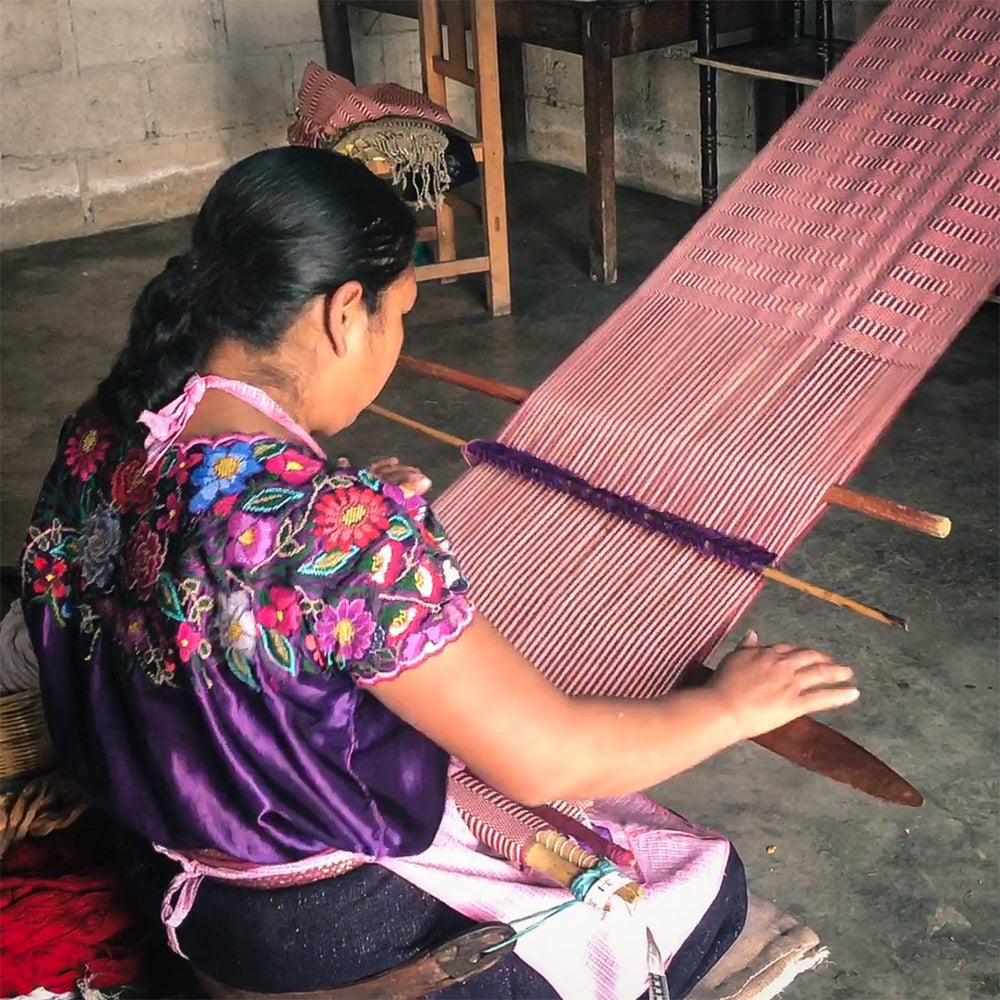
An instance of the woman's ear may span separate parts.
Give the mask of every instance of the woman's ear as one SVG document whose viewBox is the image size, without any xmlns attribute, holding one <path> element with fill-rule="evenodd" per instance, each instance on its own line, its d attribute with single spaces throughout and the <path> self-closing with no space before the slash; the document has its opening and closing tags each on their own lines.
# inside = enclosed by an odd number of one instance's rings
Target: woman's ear
<svg viewBox="0 0 1000 1000">
<path fill-rule="evenodd" d="M 347 353 L 349 341 L 354 334 L 367 331 L 368 316 L 364 301 L 364 293 L 361 284 L 356 281 L 350 281 L 341 286 L 333 293 L 320 300 L 322 310 L 321 319 L 324 331 L 335 353 L 340 358 Z"/>
</svg>

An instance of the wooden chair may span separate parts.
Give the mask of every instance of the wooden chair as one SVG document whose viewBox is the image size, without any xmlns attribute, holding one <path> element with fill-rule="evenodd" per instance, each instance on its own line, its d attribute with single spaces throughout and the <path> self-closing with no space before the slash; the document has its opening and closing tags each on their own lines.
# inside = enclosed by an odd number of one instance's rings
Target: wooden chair
<svg viewBox="0 0 1000 1000">
<path fill-rule="evenodd" d="M 443 107 L 448 108 L 447 79 L 472 88 L 475 96 L 476 135 L 463 134 L 470 144 L 480 171 L 483 204 L 479 211 L 450 191 L 436 209 L 434 224 L 418 228 L 418 242 L 437 244 L 436 262 L 416 267 L 417 281 L 435 280 L 450 281 L 464 274 L 484 273 L 488 306 L 495 317 L 511 313 L 508 235 L 500 97 L 495 0 L 419 0 L 418 11 L 423 88 L 428 97 Z M 455 214 L 479 215 L 482 224 L 484 252 L 477 256 L 461 258 L 456 251 Z M 320 1 L 325 41 L 344 36 L 342 30 L 335 34 L 330 26 L 334 8 Z M 391 166 L 379 160 L 368 163 L 374 173 L 390 174 Z M 472 45 L 470 53 L 465 33 L 471 27 Z"/>
<path fill-rule="evenodd" d="M 495 0 L 420 0 L 419 29 L 423 83 L 426 96 L 447 108 L 446 79 L 471 87 L 475 93 L 476 134 L 468 138 L 480 168 L 482 191 L 481 214 L 485 254 L 476 257 L 457 258 L 454 225 L 457 198 L 450 194 L 436 210 L 437 263 L 418 267 L 418 280 L 445 279 L 471 273 L 482 273 L 486 276 L 487 303 L 493 315 L 508 315 L 511 309 L 508 233 L 504 169 L 504 154 L 501 118 Z M 472 26 L 472 53 L 467 52 L 466 25 Z M 444 45 L 445 29 L 447 33 L 447 57 Z"/>
</svg>

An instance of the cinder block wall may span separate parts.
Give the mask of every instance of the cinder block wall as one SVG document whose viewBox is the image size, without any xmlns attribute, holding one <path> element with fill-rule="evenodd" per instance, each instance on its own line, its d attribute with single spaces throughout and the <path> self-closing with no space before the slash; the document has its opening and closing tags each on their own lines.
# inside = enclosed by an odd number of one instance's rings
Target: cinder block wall
<svg viewBox="0 0 1000 1000">
<path fill-rule="evenodd" d="M 0 205 L 3 246 L 11 247 L 176 217 L 195 210 L 211 184 L 225 166 L 255 150 L 283 142 L 301 72 L 309 58 L 323 60 L 316 0 L 1 0 L 0 5 L 0 149 Z"/>
<path fill-rule="evenodd" d="M 194 211 L 213 180 L 228 164 L 258 149 L 284 142 L 299 80 L 308 59 L 324 62 L 316 0 L 0 0 L 0 242 L 10 247 L 166 219 Z M 615 60 L 617 180 L 690 202 L 699 198 L 698 109 L 697 70 L 688 62 L 689 45 Z M 525 45 L 529 156 L 580 171 L 585 169 L 581 57 Z M 352 40 L 358 83 L 392 80 L 417 89 L 421 86 L 416 21 L 352 8 Z M 747 79 L 720 73 L 720 180 L 724 186 L 747 165 L 754 149 L 751 89 Z M 856 38 L 886 0 L 837 0 L 835 11 L 838 35 Z M 465 128 L 472 123 L 471 91 L 456 84 L 452 112 Z"/>
</svg>

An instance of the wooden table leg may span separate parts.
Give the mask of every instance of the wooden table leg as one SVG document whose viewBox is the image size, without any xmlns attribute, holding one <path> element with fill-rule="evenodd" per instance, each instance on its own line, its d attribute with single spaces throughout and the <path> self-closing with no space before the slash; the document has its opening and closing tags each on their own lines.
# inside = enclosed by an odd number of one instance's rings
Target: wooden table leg
<svg viewBox="0 0 1000 1000">
<path fill-rule="evenodd" d="M 507 159 L 524 159 L 527 155 L 526 107 L 523 46 L 520 39 L 500 37 L 498 41 L 501 105 L 505 150 Z"/>
<path fill-rule="evenodd" d="M 699 99 L 701 179 L 701 208 L 703 212 L 713 205 L 718 195 L 717 126 L 717 70 L 713 67 L 699 65 Z M 716 42 L 714 0 L 702 0 L 697 9 L 697 52 L 699 56 L 705 57 L 715 52 Z"/>
<path fill-rule="evenodd" d="M 592 280 L 610 284 L 617 282 L 617 220 L 615 190 L 615 122 L 613 76 L 613 63 L 610 45 L 610 12 L 602 5 L 593 5 L 595 9 L 589 10 L 582 15 L 582 40 L 586 160 L 589 194 L 590 244 L 590 273 Z"/>
<path fill-rule="evenodd" d="M 329 70 L 354 82 L 355 78 L 348 14 L 346 6 L 336 0 L 318 0 L 319 13 L 326 63 Z"/>
</svg>

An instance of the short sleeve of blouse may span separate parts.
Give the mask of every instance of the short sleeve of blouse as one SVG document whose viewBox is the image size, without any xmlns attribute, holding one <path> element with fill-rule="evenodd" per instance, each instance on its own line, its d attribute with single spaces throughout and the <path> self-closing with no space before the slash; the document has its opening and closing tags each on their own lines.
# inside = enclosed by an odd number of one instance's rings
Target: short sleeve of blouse
<svg viewBox="0 0 1000 1000">
<path fill-rule="evenodd" d="M 363 472 L 361 481 L 353 489 L 333 491 L 319 499 L 315 509 L 316 525 L 332 524 L 341 534 L 336 545 L 349 540 L 342 536 L 349 531 L 355 554 L 345 574 L 337 583 L 314 618 L 311 634 L 306 637 L 307 649 L 314 660 L 350 673 L 358 685 L 369 686 L 392 678 L 427 659 L 461 634 L 475 614 L 466 581 L 452 555 L 446 534 L 427 505 L 419 498 L 405 498 L 398 489 L 369 479 Z"/>
</svg>

